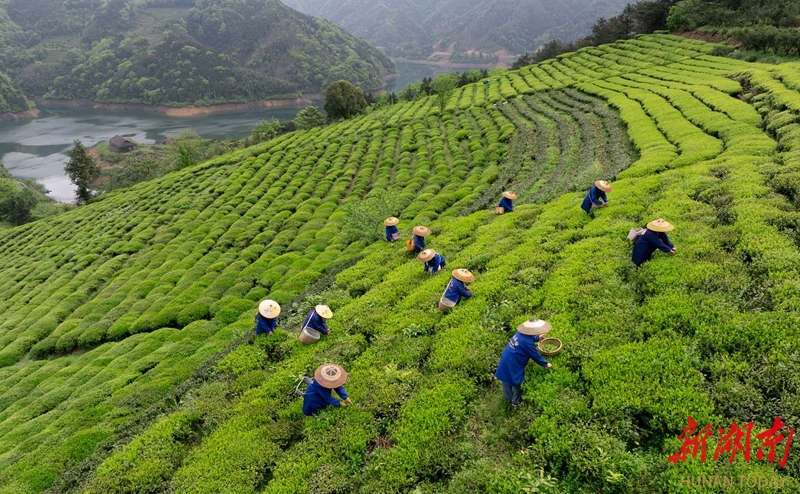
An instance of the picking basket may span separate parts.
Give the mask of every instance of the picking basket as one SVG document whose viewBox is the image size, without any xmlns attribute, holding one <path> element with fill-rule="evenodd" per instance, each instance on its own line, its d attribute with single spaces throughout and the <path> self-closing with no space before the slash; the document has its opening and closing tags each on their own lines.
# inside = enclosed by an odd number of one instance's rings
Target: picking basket
<svg viewBox="0 0 800 494">
<path fill-rule="evenodd" d="M 442 296 L 440 299 L 438 306 L 439 310 L 446 312 L 453 308 L 456 304 L 455 302 Z"/>
<path fill-rule="evenodd" d="M 497 206 L 499 207 L 495 207 L 495 212 L 497 215 L 501 215 L 504 214 L 505 210 L 505 208 L 501 206 Z"/>
<path fill-rule="evenodd" d="M 307 344 L 315 344 L 320 338 L 320 333 L 316 330 L 306 327 L 304 327 L 300 333 L 299 338 L 302 343 Z"/>
<path fill-rule="evenodd" d="M 558 354 L 563 349 L 563 344 L 559 338 L 548 337 L 541 340 L 537 343 L 537 347 L 542 355 L 550 356 Z M 552 345 L 553 344 L 557 344 L 557 347 L 553 350 L 546 351 L 541 348 L 544 346 Z"/>
</svg>

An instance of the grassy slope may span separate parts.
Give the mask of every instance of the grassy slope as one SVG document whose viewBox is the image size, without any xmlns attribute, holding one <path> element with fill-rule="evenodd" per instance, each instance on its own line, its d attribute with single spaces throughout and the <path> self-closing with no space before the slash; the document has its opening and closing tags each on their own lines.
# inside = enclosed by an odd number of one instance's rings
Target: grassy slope
<svg viewBox="0 0 800 494">
<path fill-rule="evenodd" d="M 174 489 L 180 492 L 352 492 L 438 491 L 515 492 L 541 483 L 535 469 L 542 466 L 563 491 L 676 492 L 680 475 L 714 471 L 696 460 L 674 468 L 666 461 L 688 416 L 720 426 L 752 420 L 763 430 L 776 414 L 791 422 L 797 411 L 797 247 L 794 237 L 796 184 L 797 70 L 789 66 L 772 69 L 703 55 L 711 46 L 660 36 L 596 48 L 458 91 L 442 113 L 429 101 L 403 105 L 322 130 L 294 134 L 119 193 L 42 225 L 34 224 L 0 234 L 3 256 L 0 391 L 0 492 L 39 492 L 68 470 L 57 486 L 90 478 L 84 489 L 95 492 Z M 474 296 L 445 317 L 434 308 L 447 277 L 424 278 L 419 265 L 395 245 L 351 243 L 342 230 L 343 207 L 386 187 L 396 190 L 404 227 L 431 221 L 431 245 L 445 254 L 449 267 L 466 266 L 478 273 Z M 506 412 L 491 373 L 511 329 L 531 313 L 550 319 L 566 348 L 551 374 L 532 369 L 523 387 L 529 406 Z M 114 436 L 235 336 L 250 331 L 254 303 L 268 293 L 286 305 L 279 335 L 239 346 L 204 376 L 208 382 L 192 390 L 135 439 Z M 289 393 L 297 376 L 325 361 L 341 362 L 352 374 L 348 388 L 357 406 L 304 420 Z M 660 215 L 676 224 L 677 257 L 659 256 L 636 271 L 630 265 L 626 231 Z M 333 335 L 312 347 L 299 345 L 292 331 L 307 308 L 324 299 L 334 308 Z M 582 190 L 594 176 L 614 178 L 613 206 L 591 220 L 577 208 Z M 496 217 L 485 211 L 454 217 L 488 205 L 509 185 L 519 191 L 523 201 L 554 201 L 520 206 L 516 214 Z M 767 115 L 782 148 L 760 130 L 756 108 L 732 97 L 742 88 L 726 75 L 734 70 L 750 82 L 758 110 Z M 621 172 L 625 143 L 608 111 L 591 94 L 618 108 L 642 157 Z M 122 446 L 97 469 L 70 470 L 104 442 Z M 755 461 L 724 468 L 723 473 L 767 473 L 771 465 Z M 355 259 L 363 259 L 307 292 L 316 279 Z M 786 473 L 797 475 L 798 463 L 791 457 Z"/>
</svg>

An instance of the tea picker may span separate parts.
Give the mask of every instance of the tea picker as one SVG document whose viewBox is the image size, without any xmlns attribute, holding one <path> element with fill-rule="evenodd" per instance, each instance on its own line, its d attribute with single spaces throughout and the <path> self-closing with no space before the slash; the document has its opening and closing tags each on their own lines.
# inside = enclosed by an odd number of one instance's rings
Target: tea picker
<svg viewBox="0 0 800 494">
<path fill-rule="evenodd" d="M 419 261 L 423 262 L 424 266 L 424 272 L 430 272 L 431 275 L 441 270 L 446 264 L 445 258 L 433 249 L 426 249 L 421 252 L 418 257 Z"/>
<path fill-rule="evenodd" d="M 516 332 L 507 345 L 501 355 L 495 377 L 501 381 L 505 399 L 515 406 L 519 405 L 522 401 L 521 383 L 525 378 L 525 369 L 529 360 L 533 359 L 538 364 L 551 370 L 553 366 L 538 352 L 537 344 L 543 336 L 552 329 L 552 325 L 544 320 L 532 318 L 519 325 Z"/>
<path fill-rule="evenodd" d="M 312 344 L 317 342 L 320 337 L 320 333 L 328 335 L 330 331 L 327 325 L 326 320 L 331 318 L 333 314 L 330 308 L 326 305 L 318 305 L 308 313 L 301 327 L 300 340 L 306 344 Z"/>
<path fill-rule="evenodd" d="M 590 189 L 583 201 L 581 207 L 587 214 L 591 214 L 591 211 L 604 206 L 608 206 L 608 199 L 606 195 L 607 192 L 611 192 L 612 188 L 609 182 L 598 179 Z"/>
<path fill-rule="evenodd" d="M 632 261 L 637 267 L 651 258 L 652 254 L 657 250 L 674 255 L 676 250 L 666 233 L 673 230 L 674 226 L 661 218 L 648 223 L 643 233 L 637 235 L 638 232 L 632 230 L 630 236 L 634 236 L 634 243 L 632 257 Z"/>
<path fill-rule="evenodd" d="M 313 415 L 330 405 L 331 406 L 343 407 L 352 403 L 343 385 L 347 378 L 347 374 L 341 366 L 334 364 L 323 364 L 316 369 L 313 380 L 304 376 L 296 388 L 294 393 L 303 396 L 303 406 L 302 411 L 304 415 L 309 416 Z M 304 393 L 299 390 L 300 386 L 304 383 L 309 384 Z M 343 401 L 338 400 L 331 395 L 334 390 Z"/>
<path fill-rule="evenodd" d="M 425 249 L 425 237 L 431 235 L 431 230 L 424 226 L 417 226 L 412 229 L 413 234 L 412 238 L 407 243 L 407 248 L 410 252 L 419 253 Z"/>
<path fill-rule="evenodd" d="M 468 298 L 472 296 L 472 292 L 466 287 L 465 283 L 470 283 L 476 280 L 474 276 L 468 269 L 459 268 L 452 271 L 452 277 L 447 286 L 439 302 L 439 309 L 444 312 L 453 308 L 459 301 L 461 297 Z"/>
<path fill-rule="evenodd" d="M 511 191 L 506 191 L 501 195 L 503 196 L 495 210 L 496 214 L 502 214 L 514 211 L 514 207 L 512 201 L 517 199 L 517 195 Z"/>
<path fill-rule="evenodd" d="M 273 300 L 267 300 L 261 301 L 255 318 L 256 320 L 256 335 L 266 334 L 271 335 L 277 327 L 277 318 L 281 312 L 281 308 L 279 304 Z"/>
<path fill-rule="evenodd" d="M 401 236 L 396 225 L 399 223 L 399 219 L 395 217 L 388 217 L 384 222 L 386 233 L 386 241 L 393 242 L 400 239 Z"/>
</svg>

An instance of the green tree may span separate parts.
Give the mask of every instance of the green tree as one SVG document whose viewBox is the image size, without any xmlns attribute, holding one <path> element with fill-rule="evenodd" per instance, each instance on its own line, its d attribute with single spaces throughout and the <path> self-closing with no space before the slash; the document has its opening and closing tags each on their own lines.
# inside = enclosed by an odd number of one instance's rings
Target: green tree
<svg viewBox="0 0 800 494">
<path fill-rule="evenodd" d="M 15 225 L 21 225 L 32 220 L 31 213 L 39 201 L 37 195 L 30 189 L 26 187 L 20 187 L 16 193 L 11 196 L 10 200 L 6 203 L 8 219 Z"/>
<path fill-rule="evenodd" d="M 346 119 L 358 114 L 367 106 L 366 98 L 362 90 L 346 80 L 339 80 L 334 82 L 326 89 L 325 98 L 324 109 L 327 114 L 329 122 L 340 119 Z"/>
<path fill-rule="evenodd" d="M 252 135 L 268 140 L 275 138 L 281 129 L 282 125 L 278 120 L 273 117 L 270 121 L 265 120 L 261 120 L 259 124 L 252 129 Z"/>
<path fill-rule="evenodd" d="M 457 86 L 459 78 L 457 72 L 447 72 L 449 73 L 439 75 L 434 79 L 430 83 L 431 90 L 437 95 L 437 102 L 441 110 L 443 110 L 448 100 Z"/>
<path fill-rule="evenodd" d="M 65 166 L 65 171 L 69 177 L 71 182 L 77 186 L 76 195 L 76 203 L 81 204 L 86 203 L 93 195 L 89 188 L 92 183 L 100 176 L 100 168 L 96 161 L 89 155 L 79 139 L 73 142 L 73 148 L 67 152 L 69 160 Z"/>
<path fill-rule="evenodd" d="M 305 130 L 324 125 L 325 121 L 325 115 L 321 112 L 320 112 L 316 106 L 310 105 L 299 112 L 294 120 L 295 125 L 298 130 Z"/>
</svg>

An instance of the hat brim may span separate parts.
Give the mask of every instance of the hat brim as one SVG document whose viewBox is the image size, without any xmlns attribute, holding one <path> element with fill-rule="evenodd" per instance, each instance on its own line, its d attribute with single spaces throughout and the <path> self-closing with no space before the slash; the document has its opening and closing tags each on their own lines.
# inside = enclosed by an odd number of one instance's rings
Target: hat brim
<svg viewBox="0 0 800 494">
<path fill-rule="evenodd" d="M 475 282 L 475 277 L 472 273 L 467 270 L 462 270 L 467 272 L 464 273 L 458 269 L 452 271 L 452 276 L 460 281 L 467 283 Z"/>
<path fill-rule="evenodd" d="M 431 234 L 431 230 L 426 227 L 422 227 L 418 226 L 413 228 L 413 230 L 412 230 L 415 235 L 423 237 L 427 236 Z"/>
<path fill-rule="evenodd" d="M 323 387 L 329 389 L 333 389 L 343 385 L 346 381 L 348 376 L 345 370 L 340 366 L 333 364 L 323 364 L 316 369 L 314 373 L 315 380 Z M 337 367 L 340 371 L 339 376 L 334 380 L 329 380 L 323 373 L 323 368 L 330 366 Z"/>
<path fill-rule="evenodd" d="M 516 200 L 518 197 L 515 193 L 511 192 L 503 192 L 502 196 L 510 200 Z"/>
<path fill-rule="evenodd" d="M 595 181 L 595 186 L 604 192 L 611 192 L 612 188 L 610 184 L 606 185 L 602 184 L 601 181 Z"/>
<path fill-rule="evenodd" d="M 539 327 L 535 328 L 530 328 L 525 326 L 524 323 L 519 325 L 516 330 L 522 334 L 534 336 L 535 335 L 542 335 L 547 333 L 552 330 L 552 325 L 544 320 L 545 324 Z"/>
<path fill-rule="evenodd" d="M 436 253 L 435 250 L 431 249 L 426 249 L 419 254 L 418 259 L 422 262 L 427 262 L 431 260 L 435 257 Z M 426 253 L 426 252 L 430 255 L 424 256 L 422 255 Z"/>
<path fill-rule="evenodd" d="M 674 230 L 674 225 L 668 222 L 662 225 L 654 223 L 656 221 L 652 221 L 647 224 L 647 229 L 656 232 L 660 233 L 664 233 L 669 232 Z"/>
<path fill-rule="evenodd" d="M 315 306 L 315 311 L 318 315 L 324 319 L 328 319 L 332 318 L 332 312 L 329 307 L 325 306 Z"/>
<path fill-rule="evenodd" d="M 267 314 L 260 308 L 259 307 L 259 312 L 264 318 L 269 319 L 273 319 L 277 318 L 280 314 L 281 310 L 278 306 L 278 308 L 273 310 L 268 314 Z"/>
</svg>

